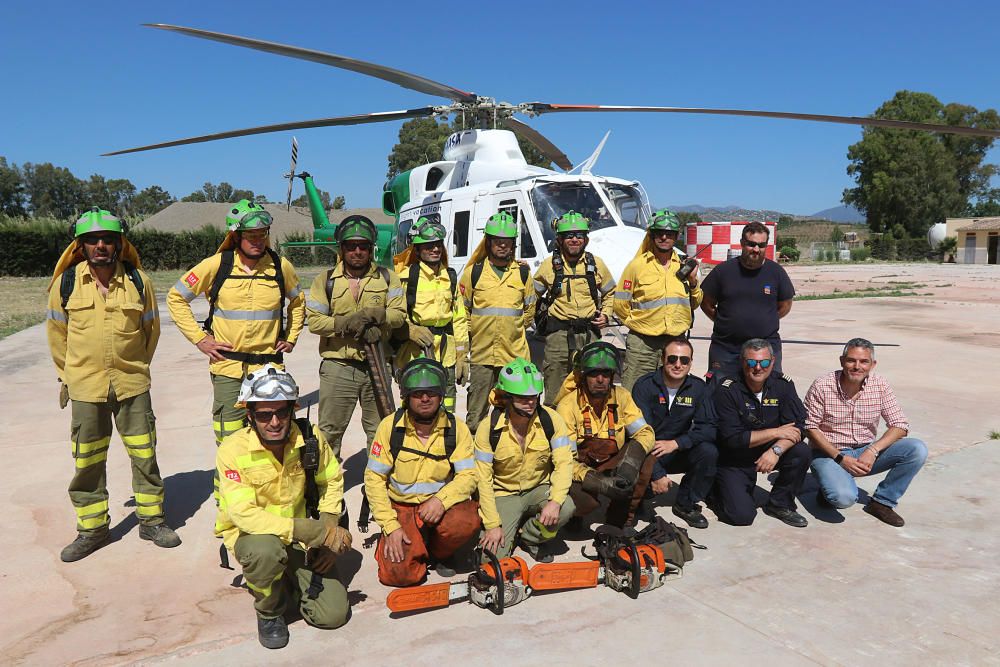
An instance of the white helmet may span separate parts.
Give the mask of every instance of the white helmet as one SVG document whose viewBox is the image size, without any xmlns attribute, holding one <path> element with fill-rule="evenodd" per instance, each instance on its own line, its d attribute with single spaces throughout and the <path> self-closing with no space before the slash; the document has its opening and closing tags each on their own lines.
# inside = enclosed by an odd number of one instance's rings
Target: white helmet
<svg viewBox="0 0 1000 667">
<path fill-rule="evenodd" d="M 291 375 L 285 371 L 269 363 L 259 369 L 247 375 L 241 386 L 237 402 L 237 407 L 245 407 L 247 403 L 266 401 L 296 401 L 300 390 Z"/>
</svg>

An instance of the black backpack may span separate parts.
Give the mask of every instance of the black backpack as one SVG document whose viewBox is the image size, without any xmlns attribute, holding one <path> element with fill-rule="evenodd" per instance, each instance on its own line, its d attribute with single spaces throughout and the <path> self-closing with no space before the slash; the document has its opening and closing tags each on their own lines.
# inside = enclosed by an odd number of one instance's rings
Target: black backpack
<svg viewBox="0 0 1000 667">
<path fill-rule="evenodd" d="M 551 306 L 561 293 L 563 283 L 565 279 L 565 264 L 560 253 L 557 249 L 552 255 L 552 262 L 554 273 L 553 285 L 548 289 L 545 298 L 540 299 L 534 316 L 535 333 L 540 336 L 548 334 L 548 312 Z M 587 281 L 591 297 L 596 309 L 600 312 L 601 304 L 601 298 L 597 284 L 596 275 L 596 261 L 591 253 L 585 251 L 584 256 L 585 277 Z"/>
<path fill-rule="evenodd" d="M 300 454 L 301 461 L 306 478 L 305 485 L 305 502 L 306 514 L 308 518 L 319 519 L 319 495 L 316 475 L 319 465 L 319 451 L 318 440 L 314 433 L 311 423 L 307 417 L 295 417 L 295 422 L 303 436 L 304 445 Z"/>
<path fill-rule="evenodd" d="M 75 266 L 67 268 L 62 274 L 60 285 L 60 294 L 62 307 L 65 312 L 67 303 L 75 288 L 76 270 Z M 145 286 L 141 276 L 138 270 L 134 265 L 127 261 L 122 260 L 122 262 L 125 273 L 136 289 L 138 293 L 140 301 L 144 303 Z"/>
<path fill-rule="evenodd" d="M 404 451 L 422 456 L 437 461 L 450 460 L 456 448 L 456 418 L 452 413 L 445 411 L 448 422 L 444 435 L 445 455 L 438 455 L 423 451 L 412 449 L 404 446 L 405 430 L 405 422 L 403 418 L 406 411 L 406 407 L 400 407 L 395 413 L 393 420 L 393 427 L 390 439 L 389 446 L 394 462 L 400 452 Z"/>
<path fill-rule="evenodd" d="M 489 439 L 491 450 L 495 452 L 497 446 L 502 432 L 497 426 L 500 417 L 504 411 L 500 407 L 495 407 L 491 413 Z M 546 438 L 551 443 L 554 433 L 554 426 L 551 417 L 543 406 L 538 406 L 536 412 Z"/>
<path fill-rule="evenodd" d="M 256 279 L 273 280 L 277 283 L 280 295 L 279 312 L 279 327 L 278 340 L 283 339 L 285 334 L 284 321 L 285 299 L 286 295 L 284 278 L 281 265 L 281 257 L 273 250 L 267 247 L 266 251 L 270 257 L 275 269 L 275 276 L 261 275 L 233 275 L 235 256 L 235 250 L 226 250 L 221 253 L 221 261 L 219 269 L 214 278 L 207 296 L 210 304 L 208 315 L 202 324 L 205 331 L 212 333 L 212 324 L 219 293 L 226 280 L 231 279 L 244 279 L 251 280 Z"/>
</svg>

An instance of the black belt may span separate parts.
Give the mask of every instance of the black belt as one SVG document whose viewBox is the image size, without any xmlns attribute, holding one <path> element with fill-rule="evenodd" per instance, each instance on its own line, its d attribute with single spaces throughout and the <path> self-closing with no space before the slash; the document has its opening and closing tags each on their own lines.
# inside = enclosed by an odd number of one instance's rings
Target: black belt
<svg viewBox="0 0 1000 667">
<path fill-rule="evenodd" d="M 447 325 L 439 327 L 424 325 L 420 325 L 424 326 L 432 332 L 433 334 L 442 336 L 447 335 L 454 335 L 453 323 L 448 323 Z"/>
<path fill-rule="evenodd" d="M 590 319 L 580 318 L 569 320 L 564 320 L 553 317 L 550 317 L 547 324 L 548 332 L 563 331 L 568 331 L 575 334 L 580 334 L 598 330 Z"/>
<path fill-rule="evenodd" d="M 268 363 L 283 363 L 283 353 L 266 354 L 246 353 L 231 351 L 224 351 L 220 350 L 219 353 L 223 356 L 228 359 L 256 365 L 258 364 L 262 365 Z"/>
</svg>

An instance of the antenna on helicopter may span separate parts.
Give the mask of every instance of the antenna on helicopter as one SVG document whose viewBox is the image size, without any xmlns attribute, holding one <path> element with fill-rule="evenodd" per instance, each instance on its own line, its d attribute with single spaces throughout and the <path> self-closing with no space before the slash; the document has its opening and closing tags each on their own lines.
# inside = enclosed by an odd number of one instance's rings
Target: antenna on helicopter
<svg viewBox="0 0 1000 667">
<path fill-rule="evenodd" d="M 291 163 L 289 173 L 283 176 L 288 179 L 288 185 L 286 201 L 286 210 L 290 211 L 290 206 L 292 193 L 293 181 L 294 177 L 296 176 L 295 171 L 297 165 L 298 149 L 298 145 L 296 137 L 292 136 L 291 157 Z"/>
<path fill-rule="evenodd" d="M 592 154 L 584 161 L 569 171 L 568 173 L 571 173 L 579 169 L 581 174 L 586 175 L 591 174 L 591 170 L 596 163 L 610 134 L 610 130 L 608 130 Z"/>
</svg>

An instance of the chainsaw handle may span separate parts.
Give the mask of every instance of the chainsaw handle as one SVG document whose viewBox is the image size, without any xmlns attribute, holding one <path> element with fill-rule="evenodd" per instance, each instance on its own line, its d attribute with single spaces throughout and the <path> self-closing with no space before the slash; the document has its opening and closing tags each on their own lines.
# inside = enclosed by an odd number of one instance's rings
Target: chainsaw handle
<svg viewBox="0 0 1000 667">
<path fill-rule="evenodd" d="M 494 600 L 494 604 L 487 607 L 496 615 L 502 615 L 504 612 L 505 593 L 504 576 L 498 559 L 494 553 L 485 547 L 481 547 L 482 552 L 489 561 L 493 568 L 495 575 L 493 584 L 496 586 L 496 594 Z M 490 578 L 484 571 L 485 578 Z"/>
<path fill-rule="evenodd" d="M 629 555 L 631 575 L 629 589 L 626 593 L 630 598 L 637 599 L 640 593 L 641 575 L 642 563 L 641 563 L 637 547 L 633 541 L 629 540 L 627 546 Z"/>
</svg>

